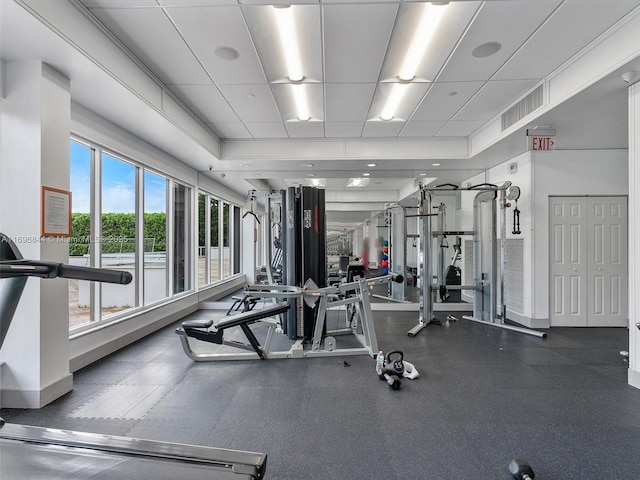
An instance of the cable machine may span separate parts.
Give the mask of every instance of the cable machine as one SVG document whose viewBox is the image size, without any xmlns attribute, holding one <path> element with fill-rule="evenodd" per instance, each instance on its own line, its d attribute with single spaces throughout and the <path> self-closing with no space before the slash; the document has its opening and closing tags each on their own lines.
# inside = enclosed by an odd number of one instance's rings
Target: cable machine
<svg viewBox="0 0 640 480">
<path fill-rule="evenodd" d="M 501 328 L 541 337 L 546 337 L 545 333 L 525 328 L 505 324 L 506 314 L 505 287 L 504 283 L 506 226 L 506 210 L 510 205 L 506 200 L 517 200 L 521 191 L 516 187 L 512 187 L 510 182 L 506 182 L 499 186 L 487 183 L 463 188 L 448 184 L 430 188 L 421 187 L 418 209 L 419 223 L 420 247 L 418 258 L 418 268 L 420 295 L 418 324 L 407 333 L 413 337 L 434 320 L 433 307 L 435 291 L 446 294 L 446 290 L 470 290 L 474 291 L 473 315 L 461 318 Z M 438 286 L 433 283 L 432 239 L 437 238 L 441 248 L 444 236 L 471 236 L 473 240 L 473 285 L 446 285 L 441 269 L 443 261 L 438 264 Z M 473 231 L 446 231 L 440 205 L 437 213 L 433 213 L 432 193 L 437 192 L 461 190 L 477 191 L 473 204 Z M 519 212 L 516 207 L 514 214 L 514 233 L 519 232 Z M 438 230 L 433 231 L 431 217 L 438 216 Z M 497 237 L 498 223 L 501 235 Z"/>
</svg>

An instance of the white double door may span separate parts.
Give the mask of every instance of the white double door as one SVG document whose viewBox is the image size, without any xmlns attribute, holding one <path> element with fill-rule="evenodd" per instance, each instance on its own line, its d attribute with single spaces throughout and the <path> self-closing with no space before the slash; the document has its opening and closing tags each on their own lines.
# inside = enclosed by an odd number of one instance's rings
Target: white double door
<svg viewBox="0 0 640 480">
<path fill-rule="evenodd" d="M 550 197 L 550 233 L 550 326 L 626 326 L 628 322 L 628 237 L 627 198 L 622 196 L 584 197 Z"/>
</svg>

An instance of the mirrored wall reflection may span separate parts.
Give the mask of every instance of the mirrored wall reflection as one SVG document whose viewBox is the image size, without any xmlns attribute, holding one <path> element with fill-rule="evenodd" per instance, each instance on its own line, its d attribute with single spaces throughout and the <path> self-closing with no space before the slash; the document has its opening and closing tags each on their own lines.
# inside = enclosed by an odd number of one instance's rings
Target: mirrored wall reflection
<svg viewBox="0 0 640 480">
<path fill-rule="evenodd" d="M 101 292 L 101 313 L 103 318 L 137 306 L 136 279 L 136 167 L 132 164 L 103 153 L 102 157 L 101 180 L 101 228 L 100 249 L 101 267 L 129 271 L 133 276 L 134 280 L 127 286 L 107 284 L 100 284 Z"/>
<path fill-rule="evenodd" d="M 75 141 L 70 141 L 70 188 L 72 195 L 72 233 L 69 243 L 69 264 L 81 266 L 92 266 L 92 261 L 90 248 L 91 226 L 91 166 L 93 151 L 89 146 Z M 90 281 L 68 280 L 69 288 L 69 329 L 91 322 L 91 307 Z"/>
<path fill-rule="evenodd" d="M 144 175 L 144 215 L 143 228 L 144 236 L 143 243 L 144 255 L 143 259 L 144 271 L 144 288 L 143 301 L 144 305 L 151 304 L 167 297 L 168 293 L 167 260 L 167 179 L 145 170 Z"/>
</svg>

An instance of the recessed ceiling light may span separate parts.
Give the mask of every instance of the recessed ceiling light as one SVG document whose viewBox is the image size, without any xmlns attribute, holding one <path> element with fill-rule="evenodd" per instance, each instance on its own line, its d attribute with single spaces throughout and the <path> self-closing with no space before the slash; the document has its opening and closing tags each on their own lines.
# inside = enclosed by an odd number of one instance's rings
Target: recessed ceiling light
<svg viewBox="0 0 640 480">
<path fill-rule="evenodd" d="M 428 174 L 424 173 L 420 173 L 420 176 L 425 176 Z"/>
<path fill-rule="evenodd" d="M 378 165 L 375 163 L 370 163 L 366 165 L 369 167 L 375 167 Z"/>
<path fill-rule="evenodd" d="M 305 164 L 305 167 L 314 167 L 314 164 L 310 163 L 309 164 Z"/>
<path fill-rule="evenodd" d="M 224 46 L 222 47 L 218 47 L 214 52 L 217 57 L 226 60 L 234 60 L 239 58 L 239 52 L 231 47 Z"/>
<path fill-rule="evenodd" d="M 442 165 L 439 163 L 433 163 L 432 166 L 436 167 Z"/>
<path fill-rule="evenodd" d="M 314 173 L 310 173 L 306 175 L 310 177 L 314 177 L 317 175 Z"/>
<path fill-rule="evenodd" d="M 251 176 L 256 177 L 261 177 L 261 173 L 255 173 Z"/>
<path fill-rule="evenodd" d="M 250 99 L 254 99 L 255 98 L 255 94 L 250 93 L 251 94 L 249 94 L 246 96 Z"/>
<path fill-rule="evenodd" d="M 246 168 L 250 168 L 251 166 L 250 164 L 246 163 L 241 165 L 243 166 L 241 167 Z"/>
<path fill-rule="evenodd" d="M 366 172 L 361 175 L 365 176 L 370 176 L 370 173 Z"/>
<path fill-rule="evenodd" d="M 502 45 L 498 42 L 489 42 L 478 46 L 472 51 L 472 55 L 477 58 L 482 58 L 490 56 L 496 53 L 500 50 Z"/>
</svg>

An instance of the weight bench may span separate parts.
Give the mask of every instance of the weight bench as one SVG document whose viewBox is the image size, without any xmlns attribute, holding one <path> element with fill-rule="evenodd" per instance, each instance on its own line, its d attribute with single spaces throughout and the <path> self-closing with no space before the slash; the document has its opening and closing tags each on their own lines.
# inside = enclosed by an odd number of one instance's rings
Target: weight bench
<svg viewBox="0 0 640 480">
<path fill-rule="evenodd" d="M 189 320 L 182 322 L 181 327 L 174 332 L 181 337 L 181 341 L 186 354 L 194 360 L 200 360 L 199 356 L 192 351 L 188 344 L 189 337 L 206 342 L 230 346 L 246 350 L 255 351 L 261 360 L 265 358 L 264 350 L 251 330 L 249 325 L 266 318 L 286 312 L 289 308 L 289 302 L 281 302 L 258 310 L 254 309 L 226 317 L 214 324 L 214 320 Z M 248 341 L 249 344 L 223 338 L 225 329 L 240 326 Z"/>
</svg>

